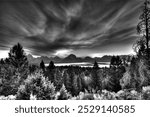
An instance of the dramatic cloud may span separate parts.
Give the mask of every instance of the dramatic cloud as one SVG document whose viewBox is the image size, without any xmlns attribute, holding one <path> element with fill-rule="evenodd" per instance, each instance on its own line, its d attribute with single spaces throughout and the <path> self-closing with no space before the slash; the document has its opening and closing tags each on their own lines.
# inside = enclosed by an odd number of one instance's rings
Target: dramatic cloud
<svg viewBox="0 0 150 117">
<path fill-rule="evenodd" d="M 0 52 L 8 51 L 10 47 L 17 43 L 21 43 L 27 51 L 27 53 L 30 53 L 34 55 L 43 55 L 54 56 L 52 55 L 65 56 L 69 54 L 67 53 L 72 53 L 78 56 L 101 56 L 107 54 L 130 54 L 133 52 L 132 47 L 133 44 L 137 38 L 136 30 L 136 26 L 139 21 L 139 16 L 141 11 L 141 7 L 144 1 L 138 0 L 1 0 L 0 3 Z"/>
</svg>

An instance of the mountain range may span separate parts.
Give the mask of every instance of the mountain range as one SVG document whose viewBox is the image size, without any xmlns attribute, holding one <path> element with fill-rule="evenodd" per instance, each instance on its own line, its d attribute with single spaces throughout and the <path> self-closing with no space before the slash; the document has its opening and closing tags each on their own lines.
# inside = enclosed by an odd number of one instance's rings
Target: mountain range
<svg viewBox="0 0 150 117">
<path fill-rule="evenodd" d="M 43 60 L 45 64 L 47 64 L 51 61 L 53 61 L 55 63 L 70 63 L 85 62 L 95 62 L 93 61 L 102 62 L 110 62 L 112 56 L 108 55 L 106 55 L 102 57 L 97 57 L 93 58 L 88 56 L 86 57 L 77 57 L 76 55 L 72 54 L 68 55 L 67 57 L 63 58 L 57 57 L 59 56 L 51 57 L 43 56 L 35 58 L 36 57 L 34 57 L 30 54 L 27 55 L 27 56 L 29 63 L 34 64 L 38 64 Z"/>
</svg>

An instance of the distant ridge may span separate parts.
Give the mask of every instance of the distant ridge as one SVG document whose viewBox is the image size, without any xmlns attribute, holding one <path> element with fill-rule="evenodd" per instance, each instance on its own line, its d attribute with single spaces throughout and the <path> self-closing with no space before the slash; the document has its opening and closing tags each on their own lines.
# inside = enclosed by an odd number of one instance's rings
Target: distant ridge
<svg viewBox="0 0 150 117">
<path fill-rule="evenodd" d="M 72 54 L 68 55 L 67 57 L 63 58 L 57 57 L 59 56 L 51 57 L 43 56 L 35 58 L 30 54 L 27 55 L 27 56 L 29 63 L 34 64 L 39 64 L 41 61 L 42 59 L 46 65 L 47 64 L 51 61 L 53 61 L 55 63 L 69 63 L 84 62 L 92 62 L 96 61 L 99 62 L 110 62 L 110 61 L 112 57 L 111 55 L 106 55 L 102 57 L 97 57 L 93 58 L 88 56 L 81 58 L 83 57 L 77 57 L 76 55 Z M 127 56 L 129 55 L 125 55 L 123 56 Z"/>
</svg>

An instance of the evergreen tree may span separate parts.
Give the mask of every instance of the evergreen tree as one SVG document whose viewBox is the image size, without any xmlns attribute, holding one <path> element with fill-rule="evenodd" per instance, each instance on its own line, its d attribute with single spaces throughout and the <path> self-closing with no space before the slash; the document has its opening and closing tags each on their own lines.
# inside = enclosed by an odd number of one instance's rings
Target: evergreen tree
<svg viewBox="0 0 150 117">
<path fill-rule="evenodd" d="M 1 65 L 5 64 L 4 60 L 2 59 L 1 58 L 0 63 Z"/>
<path fill-rule="evenodd" d="M 74 74 L 73 82 L 72 86 L 73 84 L 73 90 L 72 94 L 76 96 L 79 94 L 80 90 L 78 86 L 78 82 L 77 81 L 78 78 L 76 74 Z"/>
<path fill-rule="evenodd" d="M 63 74 L 63 82 L 67 90 L 67 91 L 71 91 L 72 86 L 70 76 L 69 78 L 68 70 L 65 70 Z"/>
<path fill-rule="evenodd" d="M 97 91 L 102 89 L 101 79 L 100 78 L 98 72 L 98 70 L 94 69 L 93 68 L 91 75 L 92 73 L 92 88 L 93 88 Z"/>
<path fill-rule="evenodd" d="M 17 91 L 20 84 L 19 81 L 20 83 L 20 76 L 15 75 L 16 73 L 16 69 L 15 67 L 11 65 L 6 64 L 2 66 L 0 66 L 0 95 L 4 95 L 6 96 L 11 95 L 15 95 Z"/>
<path fill-rule="evenodd" d="M 54 82 L 54 78 L 55 70 L 55 66 L 53 62 L 54 61 L 51 61 L 48 66 L 45 72 L 44 73 L 45 76 L 49 78 L 48 79 L 52 82 Z"/>
<path fill-rule="evenodd" d="M 17 99 L 22 100 L 22 99 L 26 99 L 28 100 L 30 99 L 30 95 L 32 94 L 35 95 L 38 100 L 54 100 L 55 96 L 55 86 L 52 84 L 54 83 L 52 83 L 39 72 L 34 74 L 33 74 L 29 76 L 28 77 L 25 81 L 24 85 L 21 85 L 17 93 Z"/>
<path fill-rule="evenodd" d="M 81 79 L 80 74 L 77 79 L 77 83 L 78 89 L 79 92 L 83 91 L 82 81 L 82 77 Z"/>
<path fill-rule="evenodd" d="M 148 59 L 150 54 L 149 45 L 149 40 L 150 34 L 149 36 L 150 30 L 150 9 L 148 4 L 150 3 L 148 0 L 145 0 L 144 5 L 143 12 L 140 17 L 140 21 L 141 20 L 137 26 L 137 32 L 141 34 L 142 36 L 143 34 L 142 40 L 146 42 L 144 43 L 143 43 L 146 49 Z"/>
<path fill-rule="evenodd" d="M 54 62 L 52 61 L 50 61 L 48 68 L 49 70 L 50 68 L 50 70 L 55 68 Z"/>
<path fill-rule="evenodd" d="M 110 63 L 110 66 L 113 66 L 115 64 L 116 58 L 115 56 L 112 56 Z"/>
<path fill-rule="evenodd" d="M 6 64 L 9 64 L 10 62 L 8 58 L 6 58 L 5 61 Z"/>
<path fill-rule="evenodd" d="M 19 44 L 13 46 L 10 50 L 9 55 L 9 61 L 13 66 L 17 68 L 24 67 L 28 67 L 28 61 L 23 49 L 24 48 L 20 45 L 22 44 L 17 43 Z"/>
<path fill-rule="evenodd" d="M 28 63 L 27 56 L 26 56 L 24 51 L 22 45 L 18 43 L 19 44 L 14 45 L 10 50 L 9 54 L 9 58 L 5 60 L 6 64 L 7 64 L 14 67 L 15 68 L 14 71 L 14 77 L 15 77 L 17 78 L 19 75 L 20 79 L 18 82 L 19 84 L 23 82 L 25 78 L 26 79 L 27 78 L 29 71 L 28 67 Z"/>
<path fill-rule="evenodd" d="M 95 69 L 99 69 L 99 66 L 97 62 L 95 60 L 93 68 Z"/>
<path fill-rule="evenodd" d="M 116 68 L 114 67 L 110 68 L 109 75 L 109 82 L 108 86 L 109 86 L 108 90 L 110 91 L 119 92 L 117 91 L 121 90 L 121 88 L 120 81 L 123 76 L 124 72 L 125 74 L 125 70 L 124 66 L 120 66 L 122 67 Z"/>
<path fill-rule="evenodd" d="M 69 77 L 68 82 L 70 85 L 68 85 L 69 87 L 68 88 L 68 92 L 70 92 L 74 97 L 75 93 L 74 91 L 74 87 L 73 83 L 74 85 L 74 80 L 75 72 L 72 67 L 69 69 L 68 68 L 68 73 Z"/>
<path fill-rule="evenodd" d="M 56 87 L 56 91 L 59 91 L 62 86 L 63 80 L 62 79 L 62 75 L 59 69 L 57 69 L 55 70 L 54 79 L 54 84 Z"/>
<path fill-rule="evenodd" d="M 40 68 L 44 71 L 45 71 L 45 64 L 43 60 L 42 60 L 40 64 Z"/>
<path fill-rule="evenodd" d="M 64 84 L 63 84 L 60 90 L 60 94 L 57 96 L 57 100 L 67 100 L 68 98 L 68 94 Z"/>
</svg>

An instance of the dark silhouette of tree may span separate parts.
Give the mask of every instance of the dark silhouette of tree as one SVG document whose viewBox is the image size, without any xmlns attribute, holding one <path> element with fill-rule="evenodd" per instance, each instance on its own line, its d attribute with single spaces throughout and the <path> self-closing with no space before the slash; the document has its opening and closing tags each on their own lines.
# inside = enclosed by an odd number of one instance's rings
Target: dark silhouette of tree
<svg viewBox="0 0 150 117">
<path fill-rule="evenodd" d="M 95 69 L 94 68 L 91 72 L 92 77 L 91 75 L 92 79 L 92 88 L 96 90 L 95 91 L 101 90 L 102 88 L 101 80 L 99 76 L 99 70 Z"/>
<path fill-rule="evenodd" d="M 99 69 L 99 67 L 97 61 L 95 61 L 93 67 L 95 69 Z"/>
<path fill-rule="evenodd" d="M 6 58 L 5 61 L 6 64 L 9 64 L 10 62 L 8 58 Z"/>
<path fill-rule="evenodd" d="M 9 54 L 9 58 L 4 61 L 9 65 L 14 67 L 15 68 L 14 71 L 15 78 L 17 78 L 21 77 L 20 78 L 18 81 L 19 84 L 21 84 L 24 80 L 25 79 L 27 78 L 29 71 L 28 66 L 28 62 L 27 57 L 25 53 L 21 44 L 19 43 L 15 45 L 11 48 L 9 53 L 7 54 Z"/>
<path fill-rule="evenodd" d="M 0 65 L 1 63 L 2 65 L 6 63 L 5 62 L 2 58 L 0 61 Z"/>
<path fill-rule="evenodd" d="M 52 61 L 50 61 L 48 68 L 49 69 L 54 69 L 55 67 L 54 62 Z"/>
<path fill-rule="evenodd" d="M 115 64 L 116 58 L 115 56 L 112 56 L 110 63 L 110 66 L 113 66 Z"/>
<path fill-rule="evenodd" d="M 44 71 L 45 71 L 45 64 L 43 60 L 42 60 L 40 64 L 40 68 Z"/>
<path fill-rule="evenodd" d="M 13 46 L 10 50 L 9 55 L 9 59 L 10 65 L 11 63 L 14 67 L 18 68 L 28 66 L 28 61 L 23 49 L 22 45 L 19 43 L 18 44 Z"/>
</svg>

